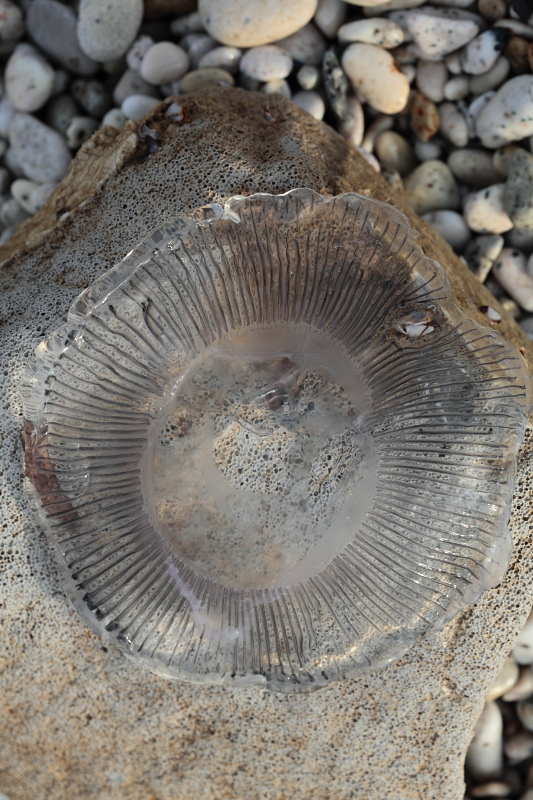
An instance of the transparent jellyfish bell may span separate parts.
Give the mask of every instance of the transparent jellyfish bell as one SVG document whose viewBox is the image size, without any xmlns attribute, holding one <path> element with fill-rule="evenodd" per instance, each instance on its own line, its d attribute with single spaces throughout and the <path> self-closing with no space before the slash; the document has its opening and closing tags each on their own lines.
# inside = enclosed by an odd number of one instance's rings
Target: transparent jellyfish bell
<svg viewBox="0 0 533 800">
<path fill-rule="evenodd" d="M 78 298 L 64 328 L 41 344 L 25 388 L 27 486 L 32 505 L 59 557 L 69 597 L 92 628 L 157 673 L 203 683 L 263 684 L 278 691 L 309 691 L 392 661 L 428 630 L 441 626 L 502 577 L 512 547 L 507 526 L 515 460 L 530 405 L 530 377 L 520 355 L 498 335 L 466 318 L 454 303 L 443 269 L 423 255 L 406 218 L 391 206 L 352 193 L 329 199 L 304 188 L 278 196 L 261 194 L 199 209 L 162 226 Z"/>
</svg>

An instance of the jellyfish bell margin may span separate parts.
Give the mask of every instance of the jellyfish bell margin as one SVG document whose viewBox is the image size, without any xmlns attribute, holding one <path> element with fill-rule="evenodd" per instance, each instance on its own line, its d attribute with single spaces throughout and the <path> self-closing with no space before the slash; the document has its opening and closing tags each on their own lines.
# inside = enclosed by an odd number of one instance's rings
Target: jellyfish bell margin
<svg viewBox="0 0 533 800">
<path fill-rule="evenodd" d="M 58 557 L 67 594 L 87 624 L 137 662 L 162 675 L 202 683 L 260 684 L 276 691 L 304 692 L 390 663 L 428 631 L 437 629 L 503 577 L 513 547 L 507 527 L 516 458 L 531 405 L 531 381 L 521 355 L 498 334 L 468 319 L 455 304 L 443 269 L 422 253 L 406 217 L 391 206 L 353 193 L 326 198 L 306 188 L 279 195 L 259 194 L 201 208 L 163 224 L 76 300 L 63 327 L 40 345 L 24 388 L 27 491 L 34 511 Z"/>
</svg>

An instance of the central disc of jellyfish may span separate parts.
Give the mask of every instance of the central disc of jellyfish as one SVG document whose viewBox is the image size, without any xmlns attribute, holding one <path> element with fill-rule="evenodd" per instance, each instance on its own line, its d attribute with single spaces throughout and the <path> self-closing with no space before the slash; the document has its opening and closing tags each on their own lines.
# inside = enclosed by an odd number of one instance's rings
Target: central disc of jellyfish
<svg viewBox="0 0 533 800">
<path fill-rule="evenodd" d="M 360 430 L 367 399 L 363 381 L 346 353 L 325 335 L 305 325 L 284 324 L 238 331 L 205 350 L 194 362 L 172 392 L 172 396 L 153 428 L 152 444 L 145 471 L 151 478 L 151 510 L 155 525 L 183 565 L 202 576 L 234 590 L 266 589 L 297 584 L 319 572 L 353 538 L 353 531 L 367 513 L 372 492 L 371 439 Z"/>
</svg>

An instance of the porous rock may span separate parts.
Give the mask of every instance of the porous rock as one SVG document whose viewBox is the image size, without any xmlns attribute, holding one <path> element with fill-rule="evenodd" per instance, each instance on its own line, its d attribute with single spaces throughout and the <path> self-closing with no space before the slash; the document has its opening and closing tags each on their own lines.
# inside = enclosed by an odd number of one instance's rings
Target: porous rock
<svg viewBox="0 0 533 800">
<path fill-rule="evenodd" d="M 385 201 L 401 204 L 388 185 L 342 137 L 280 96 L 271 95 L 265 111 L 265 95 L 218 87 L 205 93 L 179 98 L 170 115 L 167 100 L 145 120 L 148 130 L 158 130 L 155 148 L 138 136 L 139 124 L 128 121 L 121 132 L 106 126 L 82 146 L 67 175 L 41 210 L 0 248 L 4 369 L 1 374 L 4 479 L 0 507 L 4 520 L 2 571 L 3 631 L 0 722 L 2 790 L 13 800 L 101 797 L 107 800 L 235 798 L 257 800 L 259 782 L 269 798 L 300 800 L 380 800 L 384 798 L 458 800 L 463 797 L 463 760 L 487 692 L 533 603 L 533 587 L 528 577 L 533 548 L 531 541 L 532 429 L 521 454 L 512 525 L 516 553 L 502 584 L 384 670 L 329 687 L 311 695 L 276 695 L 256 688 L 238 689 L 171 682 L 135 667 L 113 648 L 107 650 L 67 604 L 46 539 L 31 517 L 22 488 L 21 404 L 20 382 L 30 352 L 41 339 L 65 320 L 67 309 L 79 292 L 118 260 L 165 217 L 234 195 L 263 191 L 280 193 L 303 184 L 328 195 L 354 191 Z M 490 305 L 502 312 L 498 328 L 533 361 L 533 346 L 441 239 L 410 212 L 423 248 L 446 267 L 459 304 L 479 322 L 488 322 L 478 307 Z"/>
</svg>

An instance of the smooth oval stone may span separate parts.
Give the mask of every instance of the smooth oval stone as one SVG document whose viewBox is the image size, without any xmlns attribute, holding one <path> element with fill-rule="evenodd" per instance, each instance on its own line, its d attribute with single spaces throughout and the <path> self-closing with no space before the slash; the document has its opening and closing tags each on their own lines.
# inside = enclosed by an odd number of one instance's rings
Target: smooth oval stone
<svg viewBox="0 0 533 800">
<path fill-rule="evenodd" d="M 16 113 L 13 118 L 9 127 L 9 139 L 11 149 L 25 176 L 37 183 L 58 182 L 64 177 L 71 161 L 71 154 L 63 138 L 60 134 L 31 115 L 23 113 Z"/>
<path fill-rule="evenodd" d="M 216 85 L 230 86 L 234 85 L 234 79 L 232 75 L 225 70 L 212 68 L 194 70 L 190 72 L 181 79 L 180 86 L 180 90 L 183 94 L 187 94 L 199 91 Z"/>
<path fill-rule="evenodd" d="M 460 75 L 462 76 L 456 76 L 452 78 L 445 83 L 443 93 L 445 98 L 450 101 L 454 101 L 466 97 L 470 90 L 468 77 Z"/>
<path fill-rule="evenodd" d="M 505 241 L 502 236 L 494 234 L 486 234 L 475 237 L 471 239 L 465 251 L 465 258 L 468 265 L 472 270 L 482 284 L 486 279 L 503 248 Z"/>
<path fill-rule="evenodd" d="M 506 211 L 516 227 L 525 230 L 533 230 L 533 156 L 522 148 L 518 148 L 512 153 L 507 166 L 507 180 L 505 186 L 503 201 Z"/>
<path fill-rule="evenodd" d="M 157 97 L 158 93 L 156 87 L 144 80 L 141 75 L 130 69 L 126 69 L 122 76 L 116 85 L 113 91 L 113 100 L 117 106 L 120 106 L 126 98 L 132 95 L 144 95 Z"/>
<path fill-rule="evenodd" d="M 80 147 L 82 143 L 89 139 L 98 126 L 98 121 L 90 117 L 82 116 L 74 116 L 70 122 L 65 134 L 68 146 L 72 149 L 76 150 Z"/>
<path fill-rule="evenodd" d="M 492 68 L 487 72 L 481 75 L 471 77 L 468 82 L 470 92 L 475 95 L 479 95 L 485 92 L 498 88 L 507 77 L 510 71 L 510 64 L 508 60 L 505 56 L 500 56 L 497 60 Z"/>
<path fill-rule="evenodd" d="M 142 0 L 91 0 L 80 0 L 78 13 L 77 34 L 79 44 L 84 53 L 97 62 L 107 62 L 118 58 L 124 54 L 135 39 L 142 20 L 143 10 L 143 4 Z"/>
<path fill-rule="evenodd" d="M 390 170 L 395 170 L 402 176 L 412 171 L 417 166 L 417 161 L 412 148 L 408 141 L 402 136 L 394 131 L 384 131 L 377 137 L 375 145 L 375 153 L 382 166 Z"/>
<path fill-rule="evenodd" d="M 438 209 L 448 209 L 455 210 L 459 204 L 459 188 L 451 171 L 445 163 L 439 160 L 428 160 L 421 164 L 404 179 L 406 200 L 419 215 Z"/>
<path fill-rule="evenodd" d="M 493 268 L 493 274 L 498 282 L 520 307 L 529 312 L 533 312 L 533 277 L 528 274 L 526 266 L 527 260 L 525 254 L 518 249 L 505 247 L 502 251 Z M 513 658 L 520 664 L 533 664 L 533 632 L 526 627 L 525 634 L 523 630 L 513 650 Z"/>
<path fill-rule="evenodd" d="M 439 106 L 440 122 L 440 131 L 443 136 L 456 147 L 460 148 L 465 147 L 469 139 L 469 129 L 465 117 L 453 103 L 445 102 Z"/>
<path fill-rule="evenodd" d="M 323 99 L 318 92 L 312 91 L 301 91 L 293 95 L 292 100 L 298 107 L 310 114 L 316 119 L 322 120 L 325 112 L 325 104 Z"/>
<path fill-rule="evenodd" d="M 487 696 L 487 701 L 495 700 L 501 697 L 515 685 L 519 677 L 519 668 L 512 658 L 507 658 L 490 687 Z"/>
<path fill-rule="evenodd" d="M 430 12 L 421 10 L 411 12 L 407 18 L 407 27 L 422 57 L 429 60 L 437 61 L 471 41 L 479 31 L 479 27 L 473 19 L 451 19 L 445 16 L 437 15 L 434 10 Z"/>
<path fill-rule="evenodd" d="M 326 48 L 326 42 L 318 30 L 311 24 L 307 24 L 291 35 L 277 41 L 276 44 L 288 53 L 293 60 L 305 64 L 320 65 Z"/>
<path fill-rule="evenodd" d="M 267 45 L 259 47 L 255 47 L 248 50 L 243 56 L 240 63 L 240 70 L 249 77 L 261 81 L 267 81 L 285 78 L 289 75 L 292 69 L 293 61 L 290 55 L 284 50 L 276 45 Z"/>
<path fill-rule="evenodd" d="M 271 43 L 296 32 L 311 20 L 317 8 L 317 0 L 265 0 L 259 4 L 246 0 L 199 0 L 198 10 L 204 27 L 215 39 L 223 44 L 239 47 L 251 47 Z"/>
<path fill-rule="evenodd" d="M 43 107 L 51 96 L 54 84 L 54 71 L 45 59 L 33 48 L 27 45 L 21 45 L 11 56 L 6 65 L 4 77 L 6 93 L 9 100 L 17 111 L 35 111 Z"/>
<path fill-rule="evenodd" d="M 347 12 L 347 4 L 342 0 L 319 0 L 316 12 L 313 19 L 314 23 L 321 32 L 330 39 L 334 39 L 337 34 L 339 28 L 344 22 Z"/>
<path fill-rule="evenodd" d="M 33 192 L 39 185 L 33 181 L 22 178 L 17 179 L 11 184 L 10 191 L 12 197 L 19 205 L 23 210 L 30 214 L 36 213 L 31 203 L 31 196 Z"/>
<path fill-rule="evenodd" d="M 465 248 L 471 237 L 471 233 L 461 214 L 455 211 L 444 209 L 440 209 L 422 215 L 422 219 L 426 222 L 440 234 L 456 252 L 460 252 Z"/>
<path fill-rule="evenodd" d="M 127 118 L 139 121 L 148 114 L 159 104 L 160 100 L 151 96 L 139 94 L 134 94 L 125 98 L 121 105 L 121 109 Z"/>
<path fill-rule="evenodd" d="M 404 39 L 404 33 L 401 27 L 391 19 L 377 17 L 375 18 L 368 18 L 347 23 L 341 26 L 338 31 L 338 39 L 342 42 L 362 42 L 381 46 L 388 49 L 396 47 L 403 43 Z"/>
<path fill-rule="evenodd" d="M 296 75 L 299 84 L 303 90 L 313 90 L 320 80 L 320 74 L 318 69 L 313 65 L 304 65 L 298 70 L 297 77 Z"/>
<path fill-rule="evenodd" d="M 468 74 L 473 75 L 480 75 L 489 71 L 496 61 L 503 50 L 507 39 L 507 32 L 502 28 L 494 28 L 483 32 L 470 41 L 461 53 L 461 60 L 463 71 Z"/>
<path fill-rule="evenodd" d="M 189 67 L 189 56 L 181 47 L 169 41 L 161 41 L 149 48 L 146 52 L 142 60 L 140 70 L 141 77 L 149 83 L 153 85 L 160 85 L 165 83 L 169 83 L 182 77 L 187 71 Z"/>
<path fill-rule="evenodd" d="M 399 68 L 390 53 L 383 48 L 368 44 L 356 43 L 348 46 L 342 57 L 342 65 L 355 90 L 360 98 L 378 111 L 391 114 L 399 112 L 405 108 L 409 94 L 409 81 Z"/>
<path fill-rule="evenodd" d="M 500 174 L 495 168 L 490 154 L 486 151 L 470 148 L 456 149 L 449 155 L 447 163 L 454 174 L 459 180 L 470 186 L 478 188 L 482 188 L 498 182 L 501 178 Z"/>
<path fill-rule="evenodd" d="M 464 205 L 464 215 L 467 223 L 472 230 L 479 233 L 493 233 L 500 234 L 512 229 L 513 225 L 505 210 L 503 203 L 504 183 L 497 183 L 467 196 Z"/>
<path fill-rule="evenodd" d="M 99 66 L 97 62 L 87 56 L 80 47 L 76 33 L 77 17 L 73 8 L 55 0 L 34 0 L 28 5 L 26 21 L 29 33 L 32 39 L 44 53 L 66 68 L 70 72 L 76 75 L 91 76 L 98 70 Z"/>
<path fill-rule="evenodd" d="M 214 48 L 203 55 L 198 63 L 198 68 L 218 68 L 226 70 L 234 75 L 239 69 L 239 65 L 242 55 L 242 51 L 238 48 L 226 46 L 222 46 Z"/>
<path fill-rule="evenodd" d="M 444 98 L 444 90 L 448 75 L 447 68 L 443 62 L 424 61 L 422 60 L 418 62 L 416 69 L 416 85 L 420 92 L 428 99 L 436 103 L 441 102 Z"/>
<path fill-rule="evenodd" d="M 466 758 L 466 768 L 472 779 L 477 783 L 499 777 L 503 766 L 503 722 L 500 710 L 496 702 L 488 702 L 485 706 L 476 726 L 474 736 L 468 750 Z"/>
</svg>

